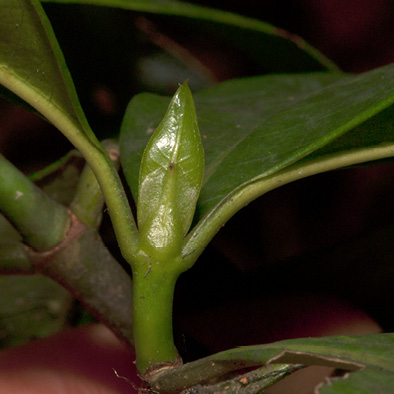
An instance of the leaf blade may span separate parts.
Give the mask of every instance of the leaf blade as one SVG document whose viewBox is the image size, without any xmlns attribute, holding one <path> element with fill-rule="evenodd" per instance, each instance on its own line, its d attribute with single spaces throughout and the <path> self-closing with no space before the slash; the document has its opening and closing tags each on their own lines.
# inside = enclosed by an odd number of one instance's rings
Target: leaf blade
<svg viewBox="0 0 394 394">
<path fill-rule="evenodd" d="M 175 390 L 192 386 L 206 380 L 221 376 L 228 372 L 250 366 L 263 365 L 271 365 L 279 363 L 334 366 L 346 370 L 353 371 L 349 378 L 342 380 L 331 380 L 332 388 L 337 384 L 347 389 L 355 384 L 359 390 L 364 385 L 372 385 L 374 391 L 366 391 L 366 393 L 382 392 L 387 393 L 386 389 L 394 380 L 394 334 L 370 334 L 372 335 L 311 338 L 302 338 L 282 341 L 264 345 L 248 346 L 232 349 L 189 363 L 158 376 L 156 380 L 151 382 L 156 388 L 166 391 Z M 325 388 L 322 393 L 332 393 Z"/>
<path fill-rule="evenodd" d="M 268 67 L 267 72 L 295 72 L 324 70 L 339 71 L 338 67 L 331 61 L 301 38 L 264 22 L 229 12 L 180 1 L 168 0 L 164 1 L 158 0 L 44 0 L 44 2 L 70 4 L 74 3 L 100 6 L 115 7 L 131 10 L 166 15 L 179 16 L 202 20 L 238 29 L 236 32 L 231 32 L 231 41 L 235 44 L 239 44 L 245 47 L 242 43 L 247 42 L 246 50 L 249 54 L 260 58 L 262 66 Z"/>
<path fill-rule="evenodd" d="M 70 128 L 75 128 L 81 134 L 95 144 L 97 143 L 94 135 L 90 129 L 81 108 L 70 76 L 62 54 L 46 15 L 39 2 L 34 0 L 17 2 L 13 0 L 9 1 L 1 0 L 4 11 L 4 17 L 0 25 L 0 32 L 1 36 L 0 43 L 0 79 L 1 83 L 35 108 L 54 124 L 58 123 L 58 116 L 68 123 Z M 56 112 L 57 117 L 53 118 Z"/>
<path fill-rule="evenodd" d="M 296 104 L 282 107 L 282 109 L 260 119 L 260 124 L 256 126 L 247 124 L 248 129 L 235 142 L 235 146 L 231 151 L 231 156 L 224 159 L 218 163 L 218 158 L 207 157 L 208 166 L 217 166 L 212 176 L 205 179 L 199 203 L 203 214 L 227 194 L 226 190 L 235 189 L 247 178 L 262 177 L 272 174 L 297 161 L 355 127 L 394 103 L 394 79 L 392 78 L 394 66 L 390 65 L 359 76 L 353 76 L 345 77 L 304 97 L 301 96 Z M 219 127 L 212 122 L 213 117 L 218 118 L 217 109 L 215 113 L 206 111 L 199 115 L 201 130 L 209 135 L 213 133 L 213 129 Z M 234 117 L 238 115 L 239 123 L 247 122 L 246 115 L 240 111 L 244 109 L 241 105 L 239 110 Z M 196 103 L 198 110 L 200 102 L 196 96 Z M 228 116 L 229 109 L 223 115 Z M 278 97 L 284 100 L 283 94 Z M 231 109 L 232 114 L 236 110 Z"/>
</svg>

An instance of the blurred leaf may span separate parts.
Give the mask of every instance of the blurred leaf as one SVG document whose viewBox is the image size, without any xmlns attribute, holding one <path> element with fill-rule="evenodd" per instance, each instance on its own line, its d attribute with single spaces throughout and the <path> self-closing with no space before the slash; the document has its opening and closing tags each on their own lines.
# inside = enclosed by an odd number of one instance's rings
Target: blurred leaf
<svg viewBox="0 0 394 394">
<path fill-rule="evenodd" d="M 174 391 L 194 385 L 223 375 L 231 371 L 254 366 L 267 364 L 273 366 L 277 364 L 298 364 L 331 366 L 351 373 L 342 377 L 333 378 L 321 389 L 320 393 L 358 393 L 373 394 L 378 393 L 387 394 L 392 393 L 394 382 L 394 334 L 375 334 L 373 335 L 347 336 L 312 338 L 305 338 L 282 341 L 270 344 L 242 347 L 222 352 L 184 365 L 160 374 L 151 382 L 156 389 L 162 389 L 166 392 Z"/>
<path fill-rule="evenodd" d="M 225 11 L 212 9 L 187 2 L 168 0 L 164 1 L 158 0 L 45 0 L 42 2 L 73 4 L 87 4 L 101 6 L 124 8 L 130 10 L 198 19 L 214 23 L 214 35 L 221 35 L 244 52 L 260 60 L 263 67 L 262 72 L 294 72 L 327 70 L 338 71 L 338 67 L 302 39 L 274 26 L 264 22 Z M 223 24 L 225 28 L 223 33 Z"/>
<path fill-rule="evenodd" d="M 6 276 L 0 277 L 0 285 L 2 296 L 0 299 L 0 347 L 3 348 L 10 346 L 21 345 L 26 343 L 33 339 L 47 337 L 63 329 L 67 321 L 67 315 L 72 302 L 72 298 L 70 294 L 59 285 L 50 279 L 41 275 L 34 275 L 30 276 Z"/>
<path fill-rule="evenodd" d="M 85 161 L 77 151 L 73 150 L 60 159 L 41 170 L 30 175 L 30 179 L 34 181 L 39 187 L 43 189 L 48 196 L 54 200 L 64 205 L 69 205 L 73 199 L 76 189 Z"/>
</svg>

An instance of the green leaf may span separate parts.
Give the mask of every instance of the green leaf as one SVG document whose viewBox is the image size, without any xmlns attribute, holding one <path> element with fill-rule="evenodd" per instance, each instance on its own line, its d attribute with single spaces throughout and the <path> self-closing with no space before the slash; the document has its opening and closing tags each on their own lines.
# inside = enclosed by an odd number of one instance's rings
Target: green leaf
<svg viewBox="0 0 394 394">
<path fill-rule="evenodd" d="M 0 5 L 2 9 L 2 18 L 0 22 L 0 82 L 8 89 L 20 97 L 48 119 L 52 123 L 58 127 L 75 143 L 89 143 L 99 148 L 98 142 L 89 127 L 81 108 L 70 76 L 61 51 L 59 47 L 49 22 L 39 2 L 35 0 L 0 0 Z"/>
<path fill-rule="evenodd" d="M 116 170 L 107 154 L 91 130 L 80 106 L 75 89 L 58 43 L 43 8 L 38 0 L 0 0 L 0 5 L 3 13 L 0 22 L 0 83 L 25 101 L 39 112 L 65 135 L 82 154 L 93 170 L 99 182 L 106 200 L 120 247 L 124 256 L 129 262 L 132 254 L 131 250 L 136 248 L 138 241 L 138 232 L 120 180 Z"/>
<path fill-rule="evenodd" d="M 231 371 L 259 365 L 292 364 L 319 365 L 330 366 L 351 372 L 348 376 L 330 379 L 330 383 L 325 384 L 319 392 L 323 394 L 330 393 L 363 393 L 367 394 L 382 393 L 387 394 L 392 393 L 394 382 L 394 334 L 375 334 L 373 335 L 328 337 L 318 338 L 305 338 L 282 341 L 270 344 L 242 347 L 222 352 L 175 368 L 156 377 L 150 382 L 154 388 L 167 392 L 176 391 L 223 375 Z"/>
<path fill-rule="evenodd" d="M 72 298 L 68 291 L 63 288 L 52 280 L 42 275 L 31 275 L 29 276 L 10 276 L 0 277 L 0 286 L 2 293 L 0 300 L 0 348 L 2 348 L 24 344 L 33 339 L 46 337 L 54 334 L 62 330 L 67 325 L 70 311 L 72 304 Z"/>
<path fill-rule="evenodd" d="M 392 123 L 392 106 L 394 102 L 394 64 L 359 75 L 318 74 L 266 76 L 226 82 L 194 95 L 206 159 L 205 176 L 197 208 L 199 222 L 189 235 L 183 254 L 196 250 L 201 251 L 217 231 L 232 215 L 249 202 L 266 192 L 288 182 L 332 169 L 393 156 L 394 152 L 392 125 L 388 130 L 384 126 Z M 134 98 L 128 107 L 121 131 L 121 149 L 125 174 L 135 196 L 137 183 L 133 174 L 138 168 L 138 158 L 145 143 L 147 130 L 156 126 L 169 100 L 155 95 L 142 94 Z M 329 151 L 329 144 L 337 140 L 335 151 Z M 377 131 L 374 125 L 379 121 L 385 121 Z M 318 152 L 323 146 L 328 150 Z M 351 129 L 353 134 L 346 135 Z"/>
<path fill-rule="evenodd" d="M 18 96 L 9 90 L 4 87 L 4 86 L 0 85 L 0 98 L 1 98 L 10 102 L 24 109 L 36 114 L 36 115 L 40 116 L 44 119 L 45 119 L 42 115 L 37 112 L 33 107 L 23 100 Z"/>
<path fill-rule="evenodd" d="M 225 11 L 204 7 L 187 2 L 168 0 L 164 1 L 160 0 L 44 0 L 43 2 L 71 4 L 87 4 L 101 6 L 116 7 L 131 10 L 151 13 L 185 17 L 214 23 L 214 35 L 223 35 L 223 39 L 228 40 L 232 46 L 238 46 L 244 52 L 258 60 L 262 71 L 275 72 L 294 72 L 328 70 L 338 71 L 337 66 L 302 39 L 274 26 L 264 22 Z"/>
<path fill-rule="evenodd" d="M 206 168 L 203 188 L 206 195 L 210 194 L 209 199 L 215 198 L 215 202 L 222 197 L 215 197 L 209 192 L 205 190 L 207 182 L 210 189 L 210 179 L 220 166 L 225 158 L 231 158 L 232 153 L 240 143 L 275 114 L 279 114 L 291 107 L 311 94 L 343 78 L 343 75 L 318 73 L 309 75 L 271 76 L 256 77 L 230 81 L 217 85 L 210 89 L 198 92 L 194 95 L 205 154 L 205 162 Z M 155 128 L 162 118 L 168 104 L 168 98 L 146 93 L 142 93 L 133 98 L 128 107 L 122 124 L 120 140 L 121 148 L 121 158 L 127 179 L 134 196 L 137 196 L 138 180 L 138 170 L 143 150 L 147 143 L 150 131 Z M 229 172 L 216 188 L 226 187 L 230 190 L 239 185 L 238 178 Z M 205 208 L 207 202 L 200 195 L 199 206 L 200 214 L 204 214 L 209 208 Z M 271 145 L 275 142 L 285 144 L 285 135 L 282 140 L 272 140 Z M 250 167 L 255 170 L 255 174 L 259 174 L 259 168 L 255 165 Z M 242 177 L 249 177 L 246 172 Z"/>
<path fill-rule="evenodd" d="M 227 380 L 222 380 L 217 383 L 212 384 L 208 386 L 203 386 L 204 394 L 226 394 L 230 393 L 245 394 L 255 394 L 264 393 L 264 389 L 268 388 L 288 375 L 306 367 L 303 365 L 287 365 L 289 364 L 279 365 L 275 364 L 267 367 L 260 367 L 242 375 L 235 373 L 231 374 Z M 197 388 L 202 385 L 198 385 L 180 392 L 181 394 L 185 394 Z"/>
<path fill-rule="evenodd" d="M 237 86 L 230 83 L 228 91 L 225 84 L 218 91 L 214 88 L 198 95 L 196 102 L 201 131 L 206 136 L 207 166 L 203 189 L 199 203 L 203 214 L 232 190 L 256 177 L 261 178 L 276 172 L 322 147 L 391 105 L 394 101 L 394 80 L 393 76 L 394 64 L 356 76 L 350 76 L 339 78 L 331 84 L 306 91 L 316 77 L 306 76 L 264 77 L 260 79 L 260 99 L 254 100 L 257 92 L 237 95 Z M 290 92 L 288 88 L 279 86 L 277 82 L 284 84 L 299 84 L 297 91 Z M 211 134 L 217 141 L 210 141 Z M 377 138 L 380 144 L 386 140 Z M 224 136 L 232 139 L 228 143 Z M 218 106 L 211 105 L 216 100 Z M 230 126 L 232 131 L 227 131 Z M 209 147 L 212 153 L 208 153 Z"/>
<path fill-rule="evenodd" d="M 137 209 L 138 224 L 141 236 L 142 249 L 149 250 L 148 256 L 159 252 L 161 260 L 163 251 L 168 249 L 171 254 L 176 256 L 180 254 L 182 241 L 188 230 L 192 221 L 198 196 L 201 188 L 204 169 L 204 155 L 192 96 L 186 81 L 176 92 L 163 119 L 153 134 L 143 153 L 139 175 L 139 187 Z"/>
</svg>

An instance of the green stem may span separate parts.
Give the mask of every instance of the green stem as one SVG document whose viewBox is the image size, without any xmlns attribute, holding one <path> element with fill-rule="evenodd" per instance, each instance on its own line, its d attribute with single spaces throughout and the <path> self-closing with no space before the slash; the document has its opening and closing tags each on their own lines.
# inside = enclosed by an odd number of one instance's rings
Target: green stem
<svg viewBox="0 0 394 394">
<path fill-rule="evenodd" d="M 148 256 L 144 256 L 141 260 L 137 267 L 133 270 L 133 309 L 134 331 L 134 339 L 136 354 L 136 362 L 138 370 L 143 373 L 148 371 L 149 369 L 158 368 L 164 364 L 171 365 L 179 363 L 180 359 L 173 340 L 172 319 L 173 298 L 176 281 L 180 273 L 172 268 L 168 266 L 173 264 L 158 263 L 150 260 Z M 162 269 L 165 265 L 169 269 Z"/>
<path fill-rule="evenodd" d="M 0 275 L 9 274 L 29 274 L 33 273 L 33 267 L 26 253 L 26 249 L 22 242 L 20 234 L 16 230 L 4 216 L 0 214 Z"/>
<path fill-rule="evenodd" d="M 129 264 L 132 262 L 135 250 L 137 249 L 139 238 L 139 234 L 126 194 L 119 176 L 116 169 L 108 155 L 105 151 L 84 149 L 76 144 L 74 145 L 79 149 L 94 172 L 100 185 L 111 219 L 118 243 L 120 249 L 123 256 Z"/>
<path fill-rule="evenodd" d="M 82 172 L 77 185 L 76 193 L 72 202 L 70 208 L 78 218 L 80 220 L 91 228 L 98 228 L 101 221 L 104 202 L 104 198 L 99 185 L 95 176 L 89 165 L 86 164 Z"/>
<path fill-rule="evenodd" d="M 97 229 L 101 221 L 104 202 L 104 197 L 102 191 L 95 175 L 89 164 L 86 164 L 79 179 L 75 195 L 71 204 L 70 208 L 79 219 L 90 227 Z M 106 150 L 114 164 L 115 168 L 118 169 L 120 164 L 119 161 L 119 151 L 117 143 L 111 140 L 106 140 L 102 142 L 102 144 Z"/>
<path fill-rule="evenodd" d="M 6 159 L 0 154 L 0 209 L 22 235 L 25 242 L 33 248 L 39 251 L 43 251 L 50 250 L 61 242 L 68 230 L 69 220 L 67 209 L 62 205 L 51 199 Z"/>
<path fill-rule="evenodd" d="M 133 258 L 133 252 L 137 247 L 139 239 L 139 234 L 120 178 L 116 169 L 107 153 L 96 138 L 85 121 L 81 122 L 85 126 L 85 130 L 82 129 L 82 125 L 72 117 L 43 96 L 37 101 L 37 91 L 28 86 L 22 81 L 16 77 L 5 72 L 0 67 L 0 82 L 6 87 L 23 99 L 37 110 L 69 140 L 82 155 L 95 173 L 105 199 L 121 252 L 125 259 L 130 263 Z"/>
<path fill-rule="evenodd" d="M 36 271 L 51 278 L 70 291 L 73 296 L 81 301 L 100 321 L 104 323 L 120 338 L 129 344 L 133 344 L 132 291 L 132 282 L 130 277 L 113 257 L 105 246 L 99 235 L 93 228 L 89 228 L 73 217 L 70 235 L 60 248 L 51 253 L 38 253 L 28 250 L 28 254 Z"/>
<path fill-rule="evenodd" d="M 79 151 L 74 149 L 70 151 L 62 157 L 54 162 L 51 163 L 43 168 L 28 175 L 29 179 L 33 182 L 37 184 L 44 179 L 49 176 L 53 176 L 55 174 L 63 171 L 65 167 L 71 164 L 69 163 L 81 161 L 82 162 L 83 158 Z"/>
</svg>

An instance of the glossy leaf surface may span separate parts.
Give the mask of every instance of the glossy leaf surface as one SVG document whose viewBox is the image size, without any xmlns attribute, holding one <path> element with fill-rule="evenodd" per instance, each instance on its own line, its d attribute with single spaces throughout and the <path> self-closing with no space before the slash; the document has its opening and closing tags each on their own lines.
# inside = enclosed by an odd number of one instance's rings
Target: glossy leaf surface
<svg viewBox="0 0 394 394">
<path fill-rule="evenodd" d="M 143 153 L 139 176 L 139 187 L 137 209 L 138 223 L 141 236 L 141 243 L 146 243 L 146 247 L 159 250 L 176 249 L 172 252 L 180 253 L 182 241 L 188 230 L 192 221 L 198 196 L 200 191 L 204 169 L 204 156 L 195 111 L 193 99 L 190 90 L 185 82 L 175 94 L 162 121 L 154 132 Z"/>
<path fill-rule="evenodd" d="M 287 167 L 291 172 L 298 164 L 304 166 L 319 159 L 319 167 L 314 166 L 308 173 L 297 167 L 297 173 L 291 175 L 293 180 L 342 166 L 393 156 L 392 107 L 394 100 L 394 64 L 359 75 L 340 76 L 336 74 L 287 75 L 269 76 L 230 81 L 195 94 L 196 107 L 206 158 L 205 176 L 198 204 L 199 218 L 206 218 L 226 202 L 237 203 L 238 195 L 253 186 L 253 193 L 243 198 L 240 208 L 259 195 L 290 180 L 280 180 L 274 185 L 263 184 L 265 179 L 269 180 L 276 174 L 285 174 Z M 134 196 L 137 192 L 137 183 L 134 175 L 146 140 L 146 130 L 156 126 L 165 109 L 169 99 L 143 93 L 132 100 L 126 113 L 121 136 L 121 149 L 129 154 L 123 156 L 123 165 Z M 348 162 L 343 158 L 348 158 L 356 152 L 358 156 Z"/>
<path fill-rule="evenodd" d="M 337 66 L 299 37 L 293 35 L 283 30 L 264 22 L 225 11 L 204 7 L 184 1 L 168 0 L 164 1 L 158 0 L 46 0 L 43 2 L 60 3 L 74 3 L 123 8 L 130 10 L 159 14 L 186 17 L 213 23 L 214 33 L 220 36 L 224 29 L 223 39 L 228 42 L 234 47 L 240 48 L 242 52 L 255 59 L 261 68 L 261 72 L 294 72 L 328 70 L 338 70 Z"/>
</svg>

